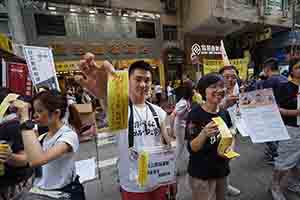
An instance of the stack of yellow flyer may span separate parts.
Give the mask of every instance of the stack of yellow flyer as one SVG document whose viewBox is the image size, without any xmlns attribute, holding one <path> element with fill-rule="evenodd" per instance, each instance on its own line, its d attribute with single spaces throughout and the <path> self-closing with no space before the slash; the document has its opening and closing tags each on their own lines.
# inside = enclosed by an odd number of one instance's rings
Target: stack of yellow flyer
<svg viewBox="0 0 300 200">
<path fill-rule="evenodd" d="M 0 105 L 0 118 L 1 120 L 4 116 L 4 115 L 9 107 L 11 101 L 12 101 L 16 100 L 19 96 L 19 95 L 12 93 L 10 94 L 4 99 Z"/>
<path fill-rule="evenodd" d="M 147 184 L 148 180 L 148 170 L 149 158 L 149 154 L 147 152 L 143 152 L 139 155 L 138 162 L 138 179 L 137 181 L 140 187 L 144 187 Z"/>
<path fill-rule="evenodd" d="M 225 157 L 229 159 L 232 159 L 240 156 L 240 155 L 232 150 L 228 151 L 227 151 L 230 146 L 231 146 L 233 139 L 233 137 L 229 129 L 226 124 L 221 117 L 217 117 L 212 119 L 218 126 L 220 133 L 220 141 L 218 147 L 218 154 L 223 157 Z"/>
<path fill-rule="evenodd" d="M 108 124 L 111 131 L 115 131 L 125 129 L 128 127 L 128 76 L 128 72 L 126 71 L 117 71 L 115 76 L 111 76 L 108 81 Z"/>
</svg>

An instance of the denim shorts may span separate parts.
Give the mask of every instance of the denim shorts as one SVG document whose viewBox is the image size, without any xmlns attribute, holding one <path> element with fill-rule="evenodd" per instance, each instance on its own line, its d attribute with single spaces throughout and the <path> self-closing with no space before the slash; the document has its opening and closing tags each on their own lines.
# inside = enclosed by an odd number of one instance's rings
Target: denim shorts
<svg viewBox="0 0 300 200">
<path fill-rule="evenodd" d="M 275 161 L 275 169 L 280 170 L 288 170 L 296 167 L 300 169 L 300 128 L 298 127 L 293 127 L 287 126 L 287 129 L 290 136 L 290 140 L 281 141 L 280 140 L 277 152 L 278 150 L 278 156 Z"/>
</svg>

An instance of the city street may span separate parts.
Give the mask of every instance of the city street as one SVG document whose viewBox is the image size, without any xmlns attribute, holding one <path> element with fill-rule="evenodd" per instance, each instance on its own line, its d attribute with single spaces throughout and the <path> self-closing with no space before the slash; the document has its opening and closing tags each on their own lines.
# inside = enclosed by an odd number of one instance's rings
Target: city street
<svg viewBox="0 0 300 200">
<path fill-rule="evenodd" d="M 239 188 L 242 192 L 240 196 L 236 197 L 228 197 L 229 200 L 271 200 L 269 189 L 272 167 L 264 163 L 264 146 L 260 144 L 252 144 L 248 138 L 243 138 L 239 137 L 238 142 L 237 150 L 241 155 L 241 157 L 231 162 L 232 172 L 230 177 L 231 181 L 231 184 Z M 85 184 L 87 200 L 115 200 L 120 199 L 119 190 L 117 182 L 117 173 L 115 163 L 117 154 L 116 151 L 116 146 L 113 144 L 106 144 L 100 147 L 100 159 L 101 175 L 102 177 L 101 182 L 97 180 L 86 183 Z M 95 145 L 94 141 L 81 144 L 81 147 L 79 159 L 85 159 L 96 156 Z M 180 180 L 178 200 L 191 200 L 191 194 L 188 188 L 186 178 L 181 176 Z M 299 196 L 289 193 L 288 196 L 288 200 L 294 200 L 299 199 Z M 102 138 L 99 142 L 106 143 Z"/>
</svg>

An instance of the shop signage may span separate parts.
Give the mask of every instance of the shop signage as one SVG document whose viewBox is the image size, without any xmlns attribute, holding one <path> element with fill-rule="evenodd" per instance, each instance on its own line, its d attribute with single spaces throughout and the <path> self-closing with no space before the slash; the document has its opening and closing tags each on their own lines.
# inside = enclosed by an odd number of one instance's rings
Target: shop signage
<svg viewBox="0 0 300 200">
<path fill-rule="evenodd" d="M 102 43 L 96 44 L 87 45 L 85 44 L 67 44 L 69 45 L 62 44 L 58 44 L 54 43 L 49 45 L 53 50 L 54 55 L 65 55 L 68 53 L 70 53 L 74 55 L 81 55 L 85 53 L 86 52 L 92 52 L 96 55 L 102 55 L 109 54 L 116 55 L 127 54 L 125 55 L 132 54 L 132 55 L 139 54 L 151 54 L 153 51 L 153 47 L 145 45 L 142 45 L 124 42 L 125 43 L 101 44 Z"/>
<path fill-rule="evenodd" d="M 199 55 L 216 54 L 220 55 L 221 54 L 220 47 L 221 46 L 215 45 L 200 44 L 194 43 L 192 47 L 192 51 L 197 55 Z"/>
<path fill-rule="evenodd" d="M 205 74 L 207 74 L 213 72 L 217 72 L 224 66 L 223 61 L 224 60 L 216 59 L 203 59 L 204 73 Z M 248 79 L 247 78 L 247 74 L 248 68 L 249 58 L 243 58 L 241 59 L 230 59 L 230 63 L 235 66 L 238 70 L 239 72 L 239 76 L 244 80 Z"/>
</svg>

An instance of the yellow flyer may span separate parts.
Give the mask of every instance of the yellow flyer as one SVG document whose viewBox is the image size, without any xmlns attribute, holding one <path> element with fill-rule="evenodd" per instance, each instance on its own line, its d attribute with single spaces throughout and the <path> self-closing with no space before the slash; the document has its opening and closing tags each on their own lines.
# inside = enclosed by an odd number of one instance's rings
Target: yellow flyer
<svg viewBox="0 0 300 200">
<path fill-rule="evenodd" d="M 108 124 L 111 131 L 115 131 L 123 129 L 126 129 L 128 126 L 128 98 L 129 100 L 128 93 L 128 72 L 126 71 L 117 71 L 116 74 L 118 76 L 113 76 L 109 78 L 108 83 Z"/>
<path fill-rule="evenodd" d="M 138 162 L 138 183 L 140 187 L 144 187 L 147 184 L 148 180 L 148 168 L 149 158 L 149 154 L 147 152 L 143 152 L 139 155 Z"/>
<path fill-rule="evenodd" d="M 212 119 L 218 126 L 220 133 L 221 138 L 218 146 L 218 154 L 229 159 L 231 159 L 239 156 L 239 154 L 231 150 L 229 151 L 227 151 L 230 146 L 231 146 L 233 139 L 233 137 L 229 129 L 221 117 L 217 117 Z"/>
<path fill-rule="evenodd" d="M 12 93 L 10 94 L 4 99 L 0 105 L 0 119 L 2 119 L 3 118 L 5 113 L 9 107 L 11 101 L 12 101 L 16 100 L 19 96 L 19 95 Z"/>
</svg>

